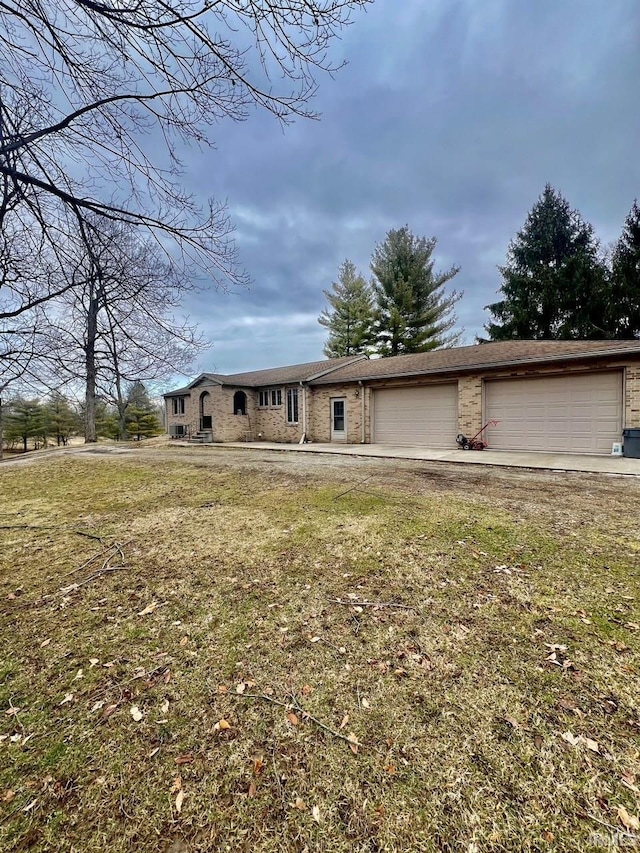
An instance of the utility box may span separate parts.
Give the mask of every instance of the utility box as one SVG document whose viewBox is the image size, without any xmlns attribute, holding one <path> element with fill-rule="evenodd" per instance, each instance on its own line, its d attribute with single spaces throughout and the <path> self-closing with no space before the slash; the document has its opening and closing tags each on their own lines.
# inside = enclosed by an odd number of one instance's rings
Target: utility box
<svg viewBox="0 0 640 853">
<path fill-rule="evenodd" d="M 625 457 L 636 458 L 640 459 L 640 428 L 628 428 L 623 430 L 623 451 Z"/>
</svg>

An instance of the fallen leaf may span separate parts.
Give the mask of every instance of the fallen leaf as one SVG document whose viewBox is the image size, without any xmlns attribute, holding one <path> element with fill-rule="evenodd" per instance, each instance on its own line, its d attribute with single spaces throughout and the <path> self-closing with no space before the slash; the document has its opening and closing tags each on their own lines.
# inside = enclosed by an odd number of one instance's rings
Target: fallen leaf
<svg viewBox="0 0 640 853">
<path fill-rule="evenodd" d="M 159 606 L 157 602 L 153 601 L 142 610 L 143 611 L 138 612 L 138 616 L 144 616 L 154 612 L 157 608 Z"/>
<path fill-rule="evenodd" d="M 510 725 L 515 729 L 518 730 L 522 728 L 519 722 L 512 716 L 507 714 L 504 719 Z"/>
<path fill-rule="evenodd" d="M 91 658 L 90 660 L 89 658 L 90 668 L 92 668 L 98 664 L 99 663 L 99 659 L 95 658 Z"/>
<path fill-rule="evenodd" d="M 349 742 L 349 747 L 356 756 L 358 753 L 359 742 L 357 737 L 354 732 L 350 732 L 347 737 L 347 739 Z"/>
<path fill-rule="evenodd" d="M 112 704 L 107 706 L 104 710 L 102 715 L 103 719 L 106 719 L 112 715 L 116 710 L 118 706 L 118 704 Z"/>
<path fill-rule="evenodd" d="M 639 831 L 640 829 L 640 821 L 637 816 L 629 813 L 623 805 L 619 805 L 617 809 L 618 816 L 625 827 L 630 830 Z"/>
<path fill-rule="evenodd" d="M 191 764 L 194 760 L 194 756 L 190 753 L 186 754 L 180 755 L 175 758 L 175 763 L 178 765 Z"/>
<path fill-rule="evenodd" d="M 339 730 L 342 730 L 348 723 L 350 718 L 348 713 L 345 712 L 345 713 L 339 726 Z"/>
<path fill-rule="evenodd" d="M 253 771 L 254 775 L 258 775 L 262 770 L 264 766 L 264 757 L 259 757 L 254 759 L 253 766 Z"/>
<path fill-rule="evenodd" d="M 321 641 L 321 639 L 319 636 L 315 636 L 309 639 L 311 643 L 316 643 Z"/>
<path fill-rule="evenodd" d="M 231 729 L 231 725 L 227 720 L 223 718 L 218 721 L 214 726 L 214 731 L 222 731 Z"/>
<path fill-rule="evenodd" d="M 396 769 L 395 765 L 391 764 L 388 765 L 384 767 L 385 771 L 390 774 L 394 774 L 396 773 Z"/>
<path fill-rule="evenodd" d="M 640 795 L 640 789 L 635 783 L 635 776 L 630 773 L 623 773 L 621 780 L 623 785 L 624 785 L 636 794 Z"/>
<path fill-rule="evenodd" d="M 28 812 L 32 810 L 38 802 L 37 798 L 36 798 L 21 810 L 24 812 Z"/>
<path fill-rule="evenodd" d="M 188 644 L 189 640 L 188 636 L 186 635 L 181 638 L 179 645 L 182 647 L 186 646 Z"/>
<path fill-rule="evenodd" d="M 8 789 L 3 793 L 2 797 L 2 801 L 5 802 L 10 802 L 14 799 L 16 794 L 15 793 L 12 789 Z"/>
<path fill-rule="evenodd" d="M 227 685 L 221 684 L 217 686 L 217 692 L 220 694 L 227 694 L 229 689 Z"/>
<path fill-rule="evenodd" d="M 155 748 L 151 750 L 148 754 L 148 758 L 152 758 L 159 752 L 160 748 L 161 747 L 155 747 Z"/>
<path fill-rule="evenodd" d="M 302 692 L 303 696 L 307 697 L 313 692 L 313 688 L 309 684 L 305 684 L 302 688 Z"/>
<path fill-rule="evenodd" d="M 600 753 L 598 742 L 591 739 L 587 737 L 582 737 L 582 741 L 589 750 L 595 753 Z"/>
<path fill-rule="evenodd" d="M 84 669 L 80 668 L 77 673 L 74 680 L 78 680 L 83 678 L 83 670 Z"/>
<path fill-rule="evenodd" d="M 247 684 L 243 682 L 241 682 L 236 685 L 235 690 L 236 694 L 241 695 L 245 692 Z"/>
<path fill-rule="evenodd" d="M 570 730 L 561 735 L 562 739 L 574 746 L 580 743 L 581 739 L 580 736 L 574 736 Z"/>
<path fill-rule="evenodd" d="M 171 679 L 171 670 L 167 669 L 164 674 L 163 678 L 164 684 L 168 684 Z"/>
<path fill-rule="evenodd" d="M 40 647 L 43 648 L 47 646 L 51 643 L 51 638 L 48 638 L 46 639 L 40 643 Z"/>
<path fill-rule="evenodd" d="M 169 701 L 165 699 L 161 705 L 160 710 L 162 714 L 166 714 L 168 712 L 169 708 Z"/>
<path fill-rule="evenodd" d="M 20 710 L 21 709 L 15 706 L 12 706 L 6 710 L 5 713 L 8 716 L 13 716 L 17 715 Z"/>
<path fill-rule="evenodd" d="M 293 726 L 297 726 L 300 722 L 298 716 L 292 711 L 288 711 L 290 712 L 287 712 L 286 716 L 288 720 Z"/>
<path fill-rule="evenodd" d="M 185 795 L 185 792 L 181 789 L 177 794 L 175 801 L 175 808 L 177 813 L 180 815 Z"/>
<path fill-rule="evenodd" d="M 179 792 L 182 788 L 182 779 L 179 774 L 174 781 L 170 790 L 170 793 L 174 793 Z"/>
<path fill-rule="evenodd" d="M 307 808 L 306 804 L 304 802 L 300 797 L 296 797 L 293 807 L 301 811 L 305 811 Z"/>
<path fill-rule="evenodd" d="M 366 698 L 361 699 L 361 703 L 362 707 L 366 709 L 370 709 L 371 707 L 370 703 L 369 702 Z"/>
<path fill-rule="evenodd" d="M 252 779 L 250 782 L 248 790 L 248 797 L 250 798 L 254 798 L 256 794 L 257 789 L 255 781 Z"/>
<path fill-rule="evenodd" d="M 130 713 L 134 721 L 139 722 L 143 719 L 143 715 L 137 705 L 133 705 L 130 709 Z"/>
<path fill-rule="evenodd" d="M 69 703 L 73 701 L 73 693 L 67 693 L 64 698 L 60 703 L 60 705 L 63 705 Z"/>
<path fill-rule="evenodd" d="M 312 817 L 315 822 L 319 824 L 320 822 L 320 810 L 318 806 L 314 805 L 312 808 Z"/>
</svg>

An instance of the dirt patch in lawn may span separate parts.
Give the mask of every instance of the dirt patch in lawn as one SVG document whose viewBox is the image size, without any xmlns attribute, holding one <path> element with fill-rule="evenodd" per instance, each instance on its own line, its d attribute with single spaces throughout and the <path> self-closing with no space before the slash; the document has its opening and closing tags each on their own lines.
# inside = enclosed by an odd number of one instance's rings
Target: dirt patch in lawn
<svg viewBox="0 0 640 853">
<path fill-rule="evenodd" d="M 634 480 L 382 460 L 162 446 L 127 454 L 59 456 L 34 465 L 0 469 L 0 850 L 174 851 L 574 851 L 637 843 L 640 802 L 640 542 L 637 523 L 640 488 Z"/>
</svg>

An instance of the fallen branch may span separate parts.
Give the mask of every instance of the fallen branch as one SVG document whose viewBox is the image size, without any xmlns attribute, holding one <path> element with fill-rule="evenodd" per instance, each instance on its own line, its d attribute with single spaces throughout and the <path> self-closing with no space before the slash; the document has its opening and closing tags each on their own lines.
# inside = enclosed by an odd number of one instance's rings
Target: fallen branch
<svg viewBox="0 0 640 853">
<path fill-rule="evenodd" d="M 288 711 L 293 710 L 297 711 L 301 714 L 303 719 L 308 720 L 321 729 L 329 733 L 333 736 L 347 743 L 351 746 L 362 746 L 367 747 L 367 745 L 358 740 L 358 742 L 327 725 L 304 709 L 292 695 L 290 703 L 275 699 L 265 694 L 237 694 L 231 693 L 230 695 L 238 699 L 258 699 L 283 708 Z"/>
<path fill-rule="evenodd" d="M 581 817 L 595 822 L 605 827 L 615 834 L 623 835 L 636 841 L 640 840 L 640 836 L 629 832 L 621 828 L 608 823 L 600 819 L 595 816 L 578 810 L 577 814 Z"/>
<path fill-rule="evenodd" d="M 415 607 L 393 602 L 384 602 L 364 600 L 333 598 L 327 598 L 328 601 L 334 603 L 346 606 L 374 607 L 375 608 L 393 608 L 413 611 L 418 612 Z"/>
<path fill-rule="evenodd" d="M 112 573 L 127 568 L 126 566 L 122 565 L 116 566 L 104 566 L 100 569 L 80 582 L 72 584 L 70 586 L 61 588 L 59 591 L 66 595 L 71 592 L 74 592 L 83 587 L 89 583 L 105 574 Z"/>
<path fill-rule="evenodd" d="M 372 474 L 366 477 L 348 489 L 337 495 L 333 499 L 334 501 L 353 491 L 358 489 L 361 485 L 370 479 L 374 475 Z"/>
</svg>

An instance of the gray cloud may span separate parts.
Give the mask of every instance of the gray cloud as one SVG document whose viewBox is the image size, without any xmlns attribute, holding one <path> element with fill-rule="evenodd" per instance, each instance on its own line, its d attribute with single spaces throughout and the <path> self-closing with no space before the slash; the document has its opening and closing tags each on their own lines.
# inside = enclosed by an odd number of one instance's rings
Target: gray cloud
<svg viewBox="0 0 640 853">
<path fill-rule="evenodd" d="M 378 0 L 366 15 L 360 15 L 337 46 L 336 57 L 346 56 L 350 64 L 333 79 L 323 79 L 315 105 L 323 114 L 320 122 L 300 121 L 283 131 L 271 116 L 255 114 L 247 123 L 216 127 L 216 150 L 191 158 L 187 166 L 193 191 L 228 199 L 242 257 L 255 282 L 250 291 L 232 295 L 205 294 L 188 306 L 217 344 L 201 365 L 227 371 L 319 358 L 325 333 L 315 321 L 341 260 L 349 256 L 366 274 L 372 250 L 389 228 L 408 223 L 415 233 L 438 237 L 437 262 L 443 268 L 455 262 L 463 268 L 452 284 L 466 293 L 457 310 L 470 342 L 487 319 L 483 306 L 493 300 L 501 282 L 495 266 L 548 180 L 592 223 L 604 243 L 615 239 L 640 185 L 637 146 L 640 136 L 637 90 L 640 79 L 640 8 L 635 0 L 569 2 L 444 0 Z"/>
</svg>

